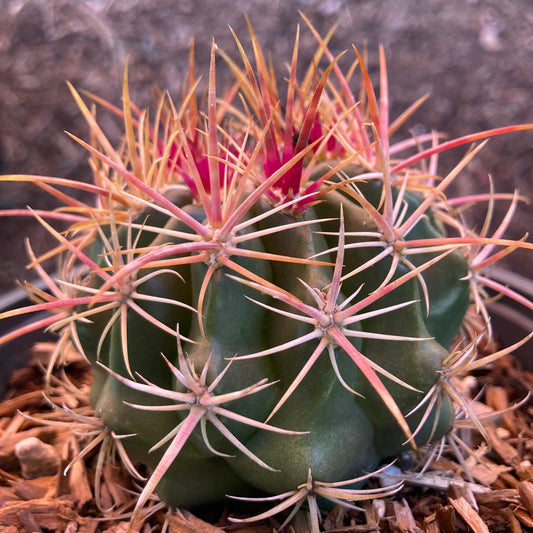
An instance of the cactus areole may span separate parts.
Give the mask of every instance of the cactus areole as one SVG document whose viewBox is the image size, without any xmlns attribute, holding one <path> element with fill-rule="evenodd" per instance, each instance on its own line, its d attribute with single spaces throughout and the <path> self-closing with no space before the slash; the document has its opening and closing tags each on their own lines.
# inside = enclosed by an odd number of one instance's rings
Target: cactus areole
<svg viewBox="0 0 533 533">
<path fill-rule="evenodd" d="M 340 66 L 318 35 L 319 50 L 302 81 L 296 81 L 297 42 L 283 99 L 253 34 L 255 71 L 237 39 L 244 69 L 223 54 L 237 80 L 223 96 L 216 95 L 214 44 L 205 107 L 197 97 L 193 66 L 179 107 L 160 94 L 154 120 L 131 104 L 125 72 L 122 110 L 95 99 L 125 121 L 125 141 L 119 150 L 110 144 L 89 107 L 72 87 L 72 92 L 91 129 L 91 144 L 77 139 L 92 155 L 93 185 L 49 177 L 7 176 L 4 181 L 32 181 L 65 202 L 61 210 L 31 213 L 58 239 L 58 246 L 43 258 L 61 257 L 58 279 L 49 276 L 29 245 L 33 266 L 48 284 L 49 293 L 34 289 L 36 304 L 17 313 L 51 310 L 51 318 L 37 321 L 35 327 L 53 327 L 61 336 L 52 366 L 61 362 L 61 348 L 73 344 L 90 362 L 95 373 L 89 400 L 108 433 L 119 442 L 131 465 L 143 465 L 148 479 L 138 499 L 134 517 L 154 494 L 172 506 L 194 506 L 219 501 L 227 497 L 282 495 L 272 514 L 306 499 L 312 509 L 318 500 L 349 501 L 378 496 L 399 488 L 363 489 L 367 475 L 403 452 L 416 451 L 450 433 L 457 412 L 469 413 L 450 380 L 457 366 L 468 367 L 480 338 L 491 336 L 484 303 L 486 285 L 499 290 L 481 271 L 516 248 L 531 248 L 531 243 L 502 238 L 511 216 L 505 218 L 492 237 L 466 227 L 459 212 L 463 203 L 495 202 L 493 194 L 449 200 L 446 189 L 482 146 L 470 150 L 447 176 L 436 175 L 436 155 L 443 150 L 498 134 L 532 127 L 528 124 L 493 130 L 442 143 L 436 134 L 392 143 L 391 137 L 410 113 L 389 125 L 385 59 L 381 50 L 380 96 L 376 97 L 364 63 L 356 49 L 354 59 L 361 73 L 360 104 Z M 66 195 L 65 186 L 90 192 L 96 199 L 92 205 Z M 69 225 L 62 234 L 52 226 L 54 219 Z M 501 197 L 511 203 L 511 213 L 519 197 Z M 326 63 L 322 70 L 315 65 L 322 58 Z"/>
</svg>

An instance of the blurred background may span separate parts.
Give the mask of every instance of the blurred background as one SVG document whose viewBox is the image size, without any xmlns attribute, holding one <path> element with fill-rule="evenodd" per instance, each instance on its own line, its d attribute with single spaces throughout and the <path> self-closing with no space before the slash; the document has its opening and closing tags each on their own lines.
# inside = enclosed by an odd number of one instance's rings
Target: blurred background
<svg viewBox="0 0 533 533">
<path fill-rule="evenodd" d="M 301 27 L 300 65 L 306 65 L 318 45 L 297 11 L 302 10 L 323 36 L 335 24 L 339 24 L 330 46 L 334 53 L 367 43 L 370 71 L 377 85 L 378 47 L 382 43 L 387 55 L 392 119 L 425 93 L 432 95 L 407 125 L 418 133 L 435 129 L 454 137 L 514 123 L 533 122 L 533 4 L 528 0 L 171 0 L 0 0 L 0 173 L 31 173 L 90 180 L 86 152 L 64 134 L 65 130 L 86 138 L 87 130 L 65 84 L 68 79 L 76 88 L 89 90 L 120 106 L 122 74 L 125 62 L 129 56 L 131 97 L 141 108 L 151 104 L 153 84 L 177 96 L 187 70 L 189 48 L 192 38 L 196 43 L 197 74 L 207 75 L 211 38 L 233 58 L 240 60 L 229 26 L 235 30 L 245 47 L 250 41 L 245 17 L 247 13 L 264 51 L 272 55 L 280 80 L 285 76 L 298 23 Z M 523 132 L 492 139 L 455 185 L 460 193 L 487 192 L 491 175 L 497 191 L 512 191 L 518 187 L 523 194 L 533 194 L 533 132 Z M 29 234 L 37 252 L 47 245 L 47 233 L 32 220 L 0 219 L 0 293 L 12 287 L 16 278 L 32 277 L 23 270 L 26 260 L 23 239 Z M 0 185 L 0 208 L 48 205 L 44 194 L 31 186 Z M 531 229 L 531 206 L 521 205 L 509 236 L 519 238 Z M 517 272 L 532 275 L 531 256 L 518 252 L 510 256 L 506 266 Z M 442 172 L 458 161 L 466 148 L 458 149 L 442 158 Z M 110 121 L 104 125 L 111 137 L 121 134 L 116 124 Z M 478 227 L 483 223 L 483 210 L 471 214 Z M 218 60 L 220 80 L 226 75 L 222 59 Z M 500 219 L 508 205 L 500 205 L 495 213 Z M 354 52 L 348 52 L 350 63 Z"/>
</svg>

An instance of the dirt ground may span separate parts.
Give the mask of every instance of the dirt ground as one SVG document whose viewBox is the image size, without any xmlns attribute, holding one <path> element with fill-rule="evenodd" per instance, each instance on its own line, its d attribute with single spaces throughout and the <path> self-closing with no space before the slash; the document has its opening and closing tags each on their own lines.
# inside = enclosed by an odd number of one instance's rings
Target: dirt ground
<svg viewBox="0 0 533 533">
<path fill-rule="evenodd" d="M 367 42 L 371 72 L 376 80 L 378 44 L 383 44 L 388 60 L 392 119 L 423 94 L 430 92 L 432 97 L 408 124 L 418 132 L 431 129 L 447 132 L 451 137 L 514 123 L 533 122 L 531 95 L 533 84 L 533 7 L 530 0 L 428 0 L 424 2 L 397 0 L 156 0 L 0 0 L 0 173 L 29 173 L 90 179 L 86 153 L 62 132 L 66 130 L 84 137 L 88 132 L 68 91 L 65 80 L 120 105 L 121 79 L 125 61 L 129 57 L 132 99 L 140 106 L 150 105 L 153 83 L 177 96 L 186 71 L 190 41 L 196 39 L 197 73 L 206 74 L 211 39 L 237 60 L 239 54 L 228 26 L 234 29 L 246 46 L 249 40 L 244 13 L 249 16 L 262 47 L 271 53 L 281 78 L 285 73 L 284 64 L 290 59 L 297 24 L 302 25 L 300 64 L 306 65 L 317 44 L 297 12 L 301 9 L 323 35 L 335 23 L 339 24 L 330 47 L 336 52 Z M 490 173 L 498 191 L 512 191 L 515 187 L 525 194 L 533 194 L 533 131 L 492 139 L 458 184 L 460 192 L 488 191 Z M 47 243 L 45 231 L 32 221 L 0 219 L 0 293 L 12 287 L 15 278 L 25 278 L 24 237 L 29 234 L 37 251 Z M 31 186 L 0 185 L 0 209 L 30 204 L 47 207 L 47 200 Z M 530 207 L 522 205 L 509 235 L 518 239 L 531 229 Z M 526 275 L 531 273 L 531 255 L 516 253 L 509 258 L 510 267 Z M 459 150 L 442 158 L 442 171 L 458 160 L 464 151 Z M 119 133 L 111 123 L 107 132 Z M 220 59 L 219 77 L 223 77 L 223 65 Z M 504 206 L 497 210 L 501 217 Z"/>
</svg>

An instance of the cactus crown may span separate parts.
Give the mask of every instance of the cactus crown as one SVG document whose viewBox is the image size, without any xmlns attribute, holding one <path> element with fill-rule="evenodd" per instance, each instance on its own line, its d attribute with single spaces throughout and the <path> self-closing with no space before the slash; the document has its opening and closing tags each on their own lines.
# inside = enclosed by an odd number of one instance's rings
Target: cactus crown
<svg viewBox="0 0 533 533">
<path fill-rule="evenodd" d="M 446 190 L 487 141 L 471 149 L 445 177 L 436 173 L 439 152 L 500 134 L 533 127 L 521 125 L 486 131 L 443 143 L 436 133 L 391 143 L 391 137 L 425 99 L 421 99 L 394 122 L 389 121 L 387 76 L 384 52 L 380 48 L 380 95 L 376 96 L 365 63 L 357 48 L 347 74 L 308 21 L 319 45 L 313 61 L 301 81 L 297 81 L 298 32 L 284 98 L 252 32 L 255 70 L 236 36 L 243 67 L 221 52 L 236 80 L 222 97 L 217 96 L 215 74 L 216 47 L 213 43 L 206 102 L 198 98 L 193 63 L 179 106 L 159 92 L 154 119 L 130 102 L 126 67 L 121 110 L 89 94 L 90 99 L 124 119 L 125 139 L 120 149 L 113 147 L 98 124 L 94 113 L 71 85 L 70 89 L 90 127 L 91 143 L 76 139 L 91 154 L 93 184 L 41 176 L 3 176 L 2 181 L 29 181 L 58 198 L 64 206 L 50 212 L 28 211 L 57 238 L 57 247 L 38 258 L 27 243 L 32 267 L 47 284 L 47 292 L 25 284 L 36 304 L 3 315 L 49 311 L 51 315 L 4 337 L 2 343 L 33 329 L 48 328 L 60 334 L 49 372 L 60 363 L 64 349 L 73 344 L 90 362 L 95 373 L 89 401 L 101 420 L 98 440 L 114 439 L 129 469 L 139 478 L 133 463 L 147 466 L 149 475 L 132 514 L 135 521 L 155 491 L 172 506 L 198 505 L 231 495 L 246 499 L 257 490 L 276 495 L 265 500 L 281 502 L 256 519 L 308 502 L 313 531 L 320 530 L 317 498 L 346 503 L 396 492 L 398 485 L 378 490 L 361 488 L 361 482 L 385 459 L 448 437 L 457 416 L 467 416 L 483 429 L 454 385 L 454 377 L 509 353 L 509 348 L 480 359 L 477 352 L 493 337 L 486 303 L 489 288 L 533 308 L 532 304 L 487 276 L 487 268 L 517 248 L 532 249 L 532 243 L 504 238 L 520 195 L 480 194 L 466 198 L 449 198 Z M 461 213 L 470 203 L 487 202 L 489 215 L 480 232 L 466 226 Z M 507 215 L 490 236 L 490 215 L 494 201 L 510 202 Z M 58 275 L 48 274 L 41 263 L 50 258 L 60 258 Z M 68 188 L 93 194 L 93 205 L 65 192 Z M 359 68 L 362 84 L 354 94 L 352 76 Z M 53 220 L 67 225 L 65 232 L 54 229 Z M 316 66 L 324 59 L 327 64 L 323 72 Z"/>
</svg>

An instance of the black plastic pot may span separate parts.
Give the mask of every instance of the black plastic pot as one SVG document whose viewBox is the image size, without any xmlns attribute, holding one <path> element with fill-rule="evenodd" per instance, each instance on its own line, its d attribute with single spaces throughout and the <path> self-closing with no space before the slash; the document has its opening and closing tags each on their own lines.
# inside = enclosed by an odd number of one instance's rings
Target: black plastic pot
<svg viewBox="0 0 533 533">
<path fill-rule="evenodd" d="M 41 331 L 35 331 L 11 341 L 0 347 L 0 399 L 4 398 L 13 371 L 27 365 L 31 356 L 31 348 L 35 342 L 52 339 L 51 335 Z M 25 292 L 21 288 L 16 288 L 0 296 L 0 313 L 29 305 L 32 303 Z M 44 312 L 38 316 L 34 314 L 10 317 L 0 320 L 0 337 L 1 337 L 17 329 L 33 322 L 48 315 Z"/>
<path fill-rule="evenodd" d="M 503 298 L 488 305 L 492 318 L 493 327 L 498 343 L 503 347 L 509 346 L 521 340 L 533 331 L 533 311 L 521 304 L 508 298 Z M 533 302 L 533 281 L 520 275 L 501 268 L 494 267 L 490 272 L 492 279 L 507 286 L 526 298 Z M 522 368 L 533 372 L 533 338 L 512 352 L 521 363 Z"/>
</svg>

